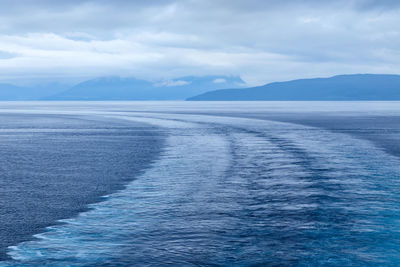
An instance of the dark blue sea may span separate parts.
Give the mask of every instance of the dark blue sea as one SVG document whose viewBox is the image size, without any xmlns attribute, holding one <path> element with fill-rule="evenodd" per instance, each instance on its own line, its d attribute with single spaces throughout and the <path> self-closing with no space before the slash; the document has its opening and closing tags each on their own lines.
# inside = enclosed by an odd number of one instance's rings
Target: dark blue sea
<svg viewBox="0 0 400 267">
<path fill-rule="evenodd" d="M 259 266 L 400 266 L 400 102 L 0 102 L 0 266 Z"/>
</svg>

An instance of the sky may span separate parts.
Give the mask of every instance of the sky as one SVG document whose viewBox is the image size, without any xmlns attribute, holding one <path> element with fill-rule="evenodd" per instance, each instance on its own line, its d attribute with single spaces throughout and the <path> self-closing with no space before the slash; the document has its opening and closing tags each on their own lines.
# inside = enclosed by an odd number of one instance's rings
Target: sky
<svg viewBox="0 0 400 267">
<path fill-rule="evenodd" d="M 257 85 L 270 82 L 312 77 L 326 77 L 338 74 L 361 73 L 383 73 L 400 74 L 400 1 L 394 0 L 324 0 L 206 0 L 102 1 L 71 0 L 67 1 L 43 0 L 0 0 L 0 82 L 74 81 L 103 76 L 126 76 L 155 81 L 175 78 L 190 75 L 238 75 L 249 85 Z"/>
</svg>

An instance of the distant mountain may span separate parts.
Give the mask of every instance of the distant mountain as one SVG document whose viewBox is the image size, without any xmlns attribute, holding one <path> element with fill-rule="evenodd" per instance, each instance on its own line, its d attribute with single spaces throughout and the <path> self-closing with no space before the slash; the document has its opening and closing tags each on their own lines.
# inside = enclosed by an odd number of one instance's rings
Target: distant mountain
<svg viewBox="0 0 400 267">
<path fill-rule="evenodd" d="M 301 101 L 314 100 L 400 100 L 400 75 L 361 74 L 356 74 L 352 75 L 340 75 L 328 78 L 303 79 L 284 82 L 275 82 L 261 86 L 241 89 L 228 89 L 211 91 L 186 99 L 192 101 L 240 101 L 263 100 L 274 100 L 278 101 L 293 100 Z"/>
<path fill-rule="evenodd" d="M 239 77 L 223 76 L 209 76 L 199 77 L 190 76 L 182 78 L 154 83 L 148 81 L 140 80 L 133 78 L 107 77 L 103 77 L 83 82 L 63 92 L 48 97 L 42 98 L 45 100 L 183 100 L 194 95 L 203 93 L 210 90 L 243 86 L 244 82 Z"/>
<path fill-rule="evenodd" d="M 53 94 L 62 90 L 65 90 L 66 87 L 67 86 L 53 83 L 51 84 L 45 84 L 38 86 L 33 86 L 25 87 L 17 86 L 10 84 L 2 83 L 0 86 L 0 101 L 12 101 L 39 100 L 44 97 L 50 95 L 48 94 Z"/>
<path fill-rule="evenodd" d="M 16 86 L 9 84 L 0 84 L 0 100 L 25 100 L 26 98 L 25 93 L 26 95 L 26 89 L 21 87 Z"/>
</svg>

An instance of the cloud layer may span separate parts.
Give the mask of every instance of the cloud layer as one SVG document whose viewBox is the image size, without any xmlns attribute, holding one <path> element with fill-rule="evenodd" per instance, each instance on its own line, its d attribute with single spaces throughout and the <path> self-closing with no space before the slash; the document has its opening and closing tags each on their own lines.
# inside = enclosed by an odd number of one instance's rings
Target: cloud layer
<svg viewBox="0 0 400 267">
<path fill-rule="evenodd" d="M 239 75 L 251 85 L 303 77 L 328 76 L 343 73 L 400 73 L 400 1 L 347 0 L 327 1 L 229 0 L 208 0 L 110 1 L 90 1 L 2 0 L 0 6 L 0 79 L 4 81 L 34 79 L 82 79 L 105 75 L 133 76 L 150 80 L 168 79 L 181 76 L 214 74 Z"/>
</svg>

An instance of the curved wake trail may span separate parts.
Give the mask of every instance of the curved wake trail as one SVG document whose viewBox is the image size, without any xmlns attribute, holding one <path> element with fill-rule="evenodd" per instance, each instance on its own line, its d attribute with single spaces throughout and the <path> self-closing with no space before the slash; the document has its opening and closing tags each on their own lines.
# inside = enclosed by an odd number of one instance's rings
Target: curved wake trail
<svg viewBox="0 0 400 267">
<path fill-rule="evenodd" d="M 135 261 L 145 261 L 155 256 L 154 250 L 161 252 L 165 250 L 162 241 L 157 238 L 171 236 L 163 242 L 170 242 L 168 249 L 173 250 L 173 236 L 190 236 L 194 238 L 201 238 L 201 232 L 207 233 L 209 226 L 206 218 L 203 222 L 194 219 L 202 213 L 206 216 L 209 211 L 207 204 L 209 194 L 213 194 L 216 184 L 228 165 L 227 150 L 227 144 L 224 139 L 194 125 L 187 123 L 167 122 L 161 121 L 162 126 L 170 128 L 171 134 L 167 141 L 167 148 L 164 152 L 160 161 L 155 163 L 151 170 L 121 191 L 110 196 L 103 202 L 90 205 L 91 211 L 82 213 L 76 218 L 63 220 L 66 224 L 59 226 L 49 227 L 47 232 L 37 235 L 38 241 L 26 242 L 12 248 L 9 254 L 15 261 L 9 265 L 32 264 L 77 264 L 81 265 L 112 262 L 114 264 L 132 262 L 125 257 L 132 257 L 132 252 L 136 252 Z M 133 250 L 124 255 L 125 248 Z M 174 224 L 179 229 L 173 229 Z"/>
<path fill-rule="evenodd" d="M 23 243 L 9 249 L 13 260 L 9 265 L 32 264 L 120 264 L 139 263 L 143 265 L 182 264 L 189 265 L 316 264 L 382 264 L 400 261 L 399 246 L 400 237 L 399 212 L 400 203 L 399 194 L 399 160 L 386 154 L 365 141 L 315 128 L 283 123 L 247 119 L 192 115 L 174 115 L 137 113 L 130 115 L 123 113 L 114 113 L 107 115 L 120 119 L 142 121 L 164 127 L 169 135 L 166 148 L 161 157 L 148 171 L 121 191 L 107 197 L 104 202 L 91 205 L 92 210 L 81 214 L 76 218 L 64 220 L 65 224 L 52 227 L 38 236 L 38 240 Z"/>
</svg>

